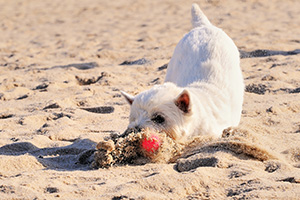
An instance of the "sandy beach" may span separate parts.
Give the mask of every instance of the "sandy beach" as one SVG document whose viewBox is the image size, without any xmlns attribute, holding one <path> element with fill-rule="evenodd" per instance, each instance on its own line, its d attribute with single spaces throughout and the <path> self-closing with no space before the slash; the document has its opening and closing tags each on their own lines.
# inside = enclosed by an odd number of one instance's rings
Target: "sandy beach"
<svg viewBox="0 0 300 200">
<path fill-rule="evenodd" d="M 111 1 L 103 0 L 68 1 L 52 0 L 16 0 L 12 1 L 0 0 L 0 199 L 157 199 L 300 199 L 300 25 L 299 21 L 300 0 L 276 0 L 268 1 L 246 0 L 203 0 L 199 1 L 181 0 L 150 1 L 124 0 Z M 142 165 L 126 165 L 116 166 L 106 169 L 92 169 L 88 159 L 81 161 L 87 152 L 96 147 L 97 143 L 113 134 L 122 134 L 128 126 L 130 107 L 122 96 L 120 90 L 134 95 L 164 81 L 167 65 L 179 40 L 192 28 L 190 12 L 191 4 L 197 2 L 213 24 L 222 29 L 231 37 L 241 52 L 241 66 L 246 88 L 241 122 L 238 128 L 212 143 L 198 147 L 194 152 L 184 156 L 171 163 L 150 163 Z"/>
</svg>

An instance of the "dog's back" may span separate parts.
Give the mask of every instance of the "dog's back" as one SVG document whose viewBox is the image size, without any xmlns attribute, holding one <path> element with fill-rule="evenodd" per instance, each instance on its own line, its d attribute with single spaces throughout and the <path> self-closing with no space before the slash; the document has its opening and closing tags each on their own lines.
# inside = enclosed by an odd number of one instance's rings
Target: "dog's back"
<svg viewBox="0 0 300 200">
<path fill-rule="evenodd" d="M 182 38 L 176 47 L 173 55 L 168 67 L 165 82 L 172 82 L 180 87 L 201 87 L 201 84 L 210 84 L 220 89 L 220 93 L 226 96 L 230 99 L 228 103 L 231 108 L 231 126 L 237 126 L 239 122 L 242 108 L 243 96 L 244 88 L 243 79 L 240 67 L 239 53 L 235 44 L 225 32 L 211 24 L 210 22 L 200 9 L 197 4 L 193 4 L 191 12 L 192 14 L 192 23 L 194 28 Z"/>
</svg>

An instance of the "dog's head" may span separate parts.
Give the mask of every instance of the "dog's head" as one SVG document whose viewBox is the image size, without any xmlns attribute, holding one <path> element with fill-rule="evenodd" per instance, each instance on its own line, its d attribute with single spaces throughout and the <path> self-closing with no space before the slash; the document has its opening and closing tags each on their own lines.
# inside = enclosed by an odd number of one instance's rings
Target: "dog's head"
<svg viewBox="0 0 300 200">
<path fill-rule="evenodd" d="M 134 97 L 124 92 L 121 92 L 131 106 L 128 129 L 132 129 L 139 130 L 147 128 L 153 129 L 157 131 L 163 131 L 167 133 L 170 137 L 176 140 L 182 139 L 186 135 L 189 124 L 190 118 L 192 114 L 192 108 L 190 96 L 189 91 L 179 88 L 172 83 L 166 83 L 164 84 L 155 86 L 149 90 L 143 92 Z"/>
</svg>

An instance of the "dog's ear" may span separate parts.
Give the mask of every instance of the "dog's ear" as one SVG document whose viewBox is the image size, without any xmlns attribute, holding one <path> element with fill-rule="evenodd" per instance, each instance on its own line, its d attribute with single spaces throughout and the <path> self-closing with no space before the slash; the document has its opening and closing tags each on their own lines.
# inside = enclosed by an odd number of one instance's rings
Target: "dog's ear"
<svg viewBox="0 0 300 200">
<path fill-rule="evenodd" d="M 134 100 L 134 96 L 131 95 L 123 91 L 121 91 L 121 93 L 125 98 L 127 102 L 128 102 L 131 106 Z"/>
<path fill-rule="evenodd" d="M 183 90 L 179 96 L 175 99 L 175 104 L 179 109 L 185 113 L 189 113 L 191 110 L 191 105 L 189 92 L 187 90 Z"/>
</svg>

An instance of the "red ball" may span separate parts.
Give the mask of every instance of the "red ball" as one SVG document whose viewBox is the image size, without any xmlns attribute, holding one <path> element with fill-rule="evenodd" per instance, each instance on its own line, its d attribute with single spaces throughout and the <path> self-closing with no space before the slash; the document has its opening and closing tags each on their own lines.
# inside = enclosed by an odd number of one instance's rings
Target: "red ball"
<svg viewBox="0 0 300 200">
<path fill-rule="evenodd" d="M 161 141 L 157 135 L 151 135 L 150 137 L 146 138 L 143 139 L 141 145 L 141 147 L 145 150 L 150 153 L 152 153 L 158 150 L 161 144 Z"/>
</svg>

